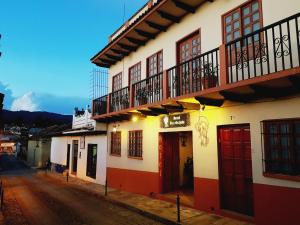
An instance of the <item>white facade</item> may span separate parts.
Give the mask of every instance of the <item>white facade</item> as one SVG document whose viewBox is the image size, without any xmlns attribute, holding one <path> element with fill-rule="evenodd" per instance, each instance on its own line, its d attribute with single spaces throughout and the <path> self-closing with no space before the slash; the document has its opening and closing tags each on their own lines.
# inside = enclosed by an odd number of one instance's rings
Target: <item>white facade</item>
<svg viewBox="0 0 300 225">
<path fill-rule="evenodd" d="M 72 130 L 66 131 L 60 135 L 56 137 L 52 137 L 51 144 L 51 155 L 50 159 L 51 163 L 62 166 L 68 170 L 70 175 L 89 181 L 98 183 L 104 185 L 106 178 L 106 166 L 107 144 L 107 137 L 105 133 L 106 126 L 101 124 L 96 124 L 96 121 L 91 119 L 91 114 L 87 108 L 84 114 L 79 116 L 73 115 L 73 119 Z M 94 179 L 88 176 L 87 175 L 87 159 L 88 145 L 90 144 L 97 145 L 97 155 L 96 174 L 96 178 Z M 73 152 L 73 141 L 78 140 L 77 167 L 77 173 L 72 173 L 74 153 Z M 69 168 L 66 168 L 67 163 L 68 147 L 69 149 Z M 100 130 L 104 131 L 103 134 L 96 134 Z"/>
<path fill-rule="evenodd" d="M 51 143 L 51 163 L 58 164 L 63 166 L 67 166 L 67 153 L 68 143 L 70 146 L 70 157 L 69 172 L 71 176 L 76 176 L 71 174 L 71 170 L 73 163 L 72 159 L 73 157 L 72 145 L 74 140 L 77 140 L 79 144 L 78 151 L 77 172 L 76 177 L 89 181 L 98 183 L 104 185 L 106 178 L 106 167 L 107 139 L 106 135 L 96 135 L 94 136 L 85 136 L 85 144 L 83 149 L 80 148 L 80 136 L 76 136 L 72 137 L 71 136 L 57 137 L 53 137 Z M 88 144 L 97 144 L 97 160 L 96 179 L 91 178 L 86 176 L 87 164 L 87 154 Z"/>
<path fill-rule="evenodd" d="M 197 30 L 200 30 L 201 40 L 201 52 L 204 53 L 222 45 L 222 15 L 247 1 L 243 0 L 217 0 L 212 2 L 207 1 L 198 8 L 195 14 L 190 14 L 185 17 L 177 25 L 177 23 L 168 28 L 167 32 L 162 32 L 154 39 L 148 41 L 146 45 L 140 47 L 122 60 L 111 66 L 109 70 L 109 92 L 112 92 L 112 77 L 122 72 L 122 81 L 123 87 L 128 86 L 128 72 L 129 68 L 139 62 L 141 62 L 141 80 L 146 78 L 146 60 L 148 57 L 161 50 L 163 51 L 163 69 L 166 70 L 176 65 L 176 45 L 178 41 Z M 286 0 L 283 5 L 281 0 L 262 0 L 262 6 L 263 26 L 266 26 L 280 20 L 299 12 L 300 5 L 300 1 L 296 0 Z"/>
</svg>

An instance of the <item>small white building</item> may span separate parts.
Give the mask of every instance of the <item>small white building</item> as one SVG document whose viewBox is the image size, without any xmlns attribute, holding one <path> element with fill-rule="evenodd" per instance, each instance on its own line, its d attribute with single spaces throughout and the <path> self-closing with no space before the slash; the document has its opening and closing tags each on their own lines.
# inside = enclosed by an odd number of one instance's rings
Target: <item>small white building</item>
<svg viewBox="0 0 300 225">
<path fill-rule="evenodd" d="M 69 172 L 70 176 L 74 176 L 85 180 L 105 185 L 106 175 L 106 164 L 107 142 L 107 137 L 105 127 L 97 129 L 96 122 L 90 119 L 91 115 L 88 109 L 80 111 L 75 110 L 73 117 L 72 129 L 64 131 L 62 133 L 52 137 L 51 142 L 51 149 L 50 160 L 52 164 L 52 168 L 58 172 L 63 172 L 66 170 Z"/>
</svg>

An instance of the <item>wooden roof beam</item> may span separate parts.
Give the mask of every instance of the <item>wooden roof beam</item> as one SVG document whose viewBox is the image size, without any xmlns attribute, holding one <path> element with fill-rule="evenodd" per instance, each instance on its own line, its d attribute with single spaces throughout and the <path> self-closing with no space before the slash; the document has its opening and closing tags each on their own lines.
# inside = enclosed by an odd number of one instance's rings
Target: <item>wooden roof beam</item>
<svg viewBox="0 0 300 225">
<path fill-rule="evenodd" d="M 176 112 L 182 112 L 184 111 L 184 107 L 181 105 L 172 105 L 165 104 L 161 105 L 161 106 L 166 109 L 169 113 Z"/>
<path fill-rule="evenodd" d="M 144 115 L 149 116 L 158 116 L 159 114 L 159 113 L 154 112 L 150 110 L 137 110 Z"/>
<path fill-rule="evenodd" d="M 148 26 L 157 30 L 166 32 L 167 28 L 166 26 L 163 26 L 153 22 L 149 21 L 145 21 L 145 22 Z"/>
<path fill-rule="evenodd" d="M 288 78 L 291 83 L 293 87 L 299 90 L 300 90 L 300 77 L 298 76 L 293 76 Z"/>
<path fill-rule="evenodd" d="M 160 10 L 157 11 L 162 18 L 173 22 L 179 23 L 180 21 L 180 17 L 175 16 Z"/>
<path fill-rule="evenodd" d="M 139 29 L 135 29 L 135 32 L 139 35 L 146 38 L 153 39 L 155 38 L 155 34 L 144 31 Z"/>
<path fill-rule="evenodd" d="M 114 56 L 115 55 L 106 54 L 106 57 L 110 58 L 110 59 L 118 61 L 122 59 L 122 57 Z"/>
<path fill-rule="evenodd" d="M 169 112 L 164 108 L 150 107 L 148 107 L 148 109 L 155 113 L 160 114 L 169 114 Z"/>
<path fill-rule="evenodd" d="M 242 94 L 236 93 L 225 91 L 220 91 L 220 93 L 225 99 L 230 101 L 246 103 L 257 99 L 255 95 L 253 94 Z"/>
<path fill-rule="evenodd" d="M 287 96 L 296 94 L 298 93 L 300 89 L 298 90 L 292 87 L 293 88 L 289 87 L 269 87 L 254 85 L 250 85 L 250 87 L 255 93 L 258 97 L 269 98 L 279 98 Z"/>
<path fill-rule="evenodd" d="M 215 99 L 202 97 L 196 96 L 195 98 L 201 105 L 205 105 L 212 106 L 221 107 L 224 103 L 224 99 Z"/>
<path fill-rule="evenodd" d="M 103 59 L 99 59 L 106 64 L 107 64 L 111 65 L 115 63 L 117 61 L 111 60 Z"/>
<path fill-rule="evenodd" d="M 117 54 L 125 56 L 128 56 L 129 54 L 129 52 L 115 49 L 109 49 L 112 51 Z"/>
<path fill-rule="evenodd" d="M 137 47 L 132 46 L 120 43 L 118 43 L 119 46 L 125 50 L 132 51 L 136 51 Z"/>
<path fill-rule="evenodd" d="M 196 12 L 196 7 L 191 6 L 183 2 L 176 0 L 172 0 L 172 1 L 175 5 L 176 7 L 186 11 L 190 13 L 194 13 L 193 14 Z"/>
<path fill-rule="evenodd" d="M 137 45 L 144 46 L 146 42 L 146 41 L 141 40 L 134 38 L 130 37 L 126 37 L 127 40 L 132 43 Z"/>
<path fill-rule="evenodd" d="M 193 103 L 187 102 L 177 101 L 176 103 L 180 105 L 185 109 L 190 110 L 198 110 L 200 109 L 200 105 L 197 103 Z"/>
</svg>

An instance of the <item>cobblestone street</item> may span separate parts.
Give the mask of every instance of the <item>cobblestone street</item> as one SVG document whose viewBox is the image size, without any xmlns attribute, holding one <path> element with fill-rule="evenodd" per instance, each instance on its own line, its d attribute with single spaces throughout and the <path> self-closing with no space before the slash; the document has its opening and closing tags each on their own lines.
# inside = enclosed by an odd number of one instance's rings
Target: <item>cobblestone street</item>
<svg viewBox="0 0 300 225">
<path fill-rule="evenodd" d="M 136 225 L 148 225 L 161 224 L 133 212 L 114 205 L 104 200 L 97 198 L 93 195 L 66 185 L 62 183 L 46 177 L 38 176 L 33 171 L 21 166 L 12 171 L 2 171 L 2 180 L 4 184 L 5 192 L 5 203 L 3 212 L 0 218 L 1 223 L 7 225 L 24 225 L 28 224 L 35 225 L 48 225 L 53 224 L 57 225 L 61 224 L 68 225 L 94 225 L 92 224 L 115 225 L 129 224 Z M 17 162 L 6 156 L 0 156 L 2 162 L 8 160 L 15 165 Z M 10 166 L 6 164 L 6 170 Z"/>
</svg>

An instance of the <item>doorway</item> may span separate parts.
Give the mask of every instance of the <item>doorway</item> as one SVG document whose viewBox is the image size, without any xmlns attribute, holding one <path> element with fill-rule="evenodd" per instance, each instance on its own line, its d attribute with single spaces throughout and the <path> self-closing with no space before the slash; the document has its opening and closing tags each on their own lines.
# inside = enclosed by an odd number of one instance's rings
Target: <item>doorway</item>
<svg viewBox="0 0 300 225">
<path fill-rule="evenodd" d="M 72 147 L 73 145 L 72 157 L 73 155 L 72 160 L 72 173 L 75 174 L 77 173 L 77 169 L 78 153 L 78 140 L 73 140 Z"/>
<path fill-rule="evenodd" d="M 67 144 L 67 158 L 66 167 L 69 171 L 70 157 L 70 148 L 71 148 L 70 144 Z"/>
<path fill-rule="evenodd" d="M 166 197 L 170 196 L 171 198 L 173 193 L 174 194 L 180 193 L 180 195 L 185 196 L 187 200 L 191 205 L 193 201 L 193 189 L 194 185 L 193 164 L 193 153 L 192 132 L 169 132 L 167 133 L 160 133 L 159 138 L 159 157 L 161 193 L 165 194 Z"/>
<path fill-rule="evenodd" d="M 253 188 L 252 169 L 251 148 L 250 125 L 238 125 L 236 126 L 224 126 L 218 128 L 219 152 L 219 165 L 220 183 L 221 205 L 222 209 L 228 210 L 251 216 L 253 216 Z"/>
<path fill-rule="evenodd" d="M 94 179 L 96 179 L 96 175 L 97 161 L 97 144 L 88 144 L 87 161 L 87 163 L 86 176 L 90 177 Z"/>
</svg>

